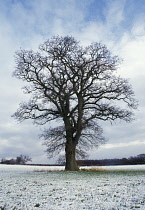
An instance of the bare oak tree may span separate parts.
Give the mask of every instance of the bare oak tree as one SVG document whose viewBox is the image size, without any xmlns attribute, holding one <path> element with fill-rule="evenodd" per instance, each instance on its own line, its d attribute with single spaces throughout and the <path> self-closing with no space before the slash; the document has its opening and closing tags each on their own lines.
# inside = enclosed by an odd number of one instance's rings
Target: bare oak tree
<svg viewBox="0 0 145 210">
<path fill-rule="evenodd" d="M 20 122 L 27 119 L 33 119 L 35 124 L 43 125 L 51 121 L 60 120 L 57 125 L 45 130 L 42 135 L 45 140 L 45 144 L 47 148 L 48 153 L 60 152 L 65 146 L 66 165 L 65 170 L 78 170 L 78 168 L 75 157 L 76 151 L 82 155 L 90 148 L 93 146 L 97 146 L 105 141 L 102 135 L 102 129 L 98 124 L 98 120 L 109 121 L 113 121 L 119 119 L 129 122 L 132 120 L 133 110 L 137 106 L 132 89 L 127 80 L 117 76 L 116 71 L 121 62 L 117 56 L 112 56 L 106 46 L 100 43 L 93 43 L 87 47 L 83 47 L 72 37 L 67 36 L 63 37 L 56 36 L 48 40 L 39 47 L 39 52 L 21 50 L 16 53 L 16 69 L 14 73 L 14 76 L 29 83 L 29 85 L 24 87 L 25 94 L 31 94 L 30 101 L 21 103 L 18 110 L 13 116 Z"/>
</svg>

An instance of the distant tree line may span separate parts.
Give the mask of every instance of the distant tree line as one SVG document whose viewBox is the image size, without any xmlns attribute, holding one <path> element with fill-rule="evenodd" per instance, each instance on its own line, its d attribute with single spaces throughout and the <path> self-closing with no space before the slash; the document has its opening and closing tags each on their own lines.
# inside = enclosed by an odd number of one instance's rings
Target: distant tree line
<svg viewBox="0 0 145 210">
<path fill-rule="evenodd" d="M 19 156 L 14 159 L 12 158 L 13 159 L 8 159 L 2 158 L 1 160 L 1 164 L 22 164 L 22 165 L 27 163 L 28 161 L 32 161 L 32 160 L 29 156 L 25 155 L 21 155 Z"/>
<path fill-rule="evenodd" d="M 112 165 L 130 165 L 145 164 L 145 154 L 140 154 L 136 156 L 132 156 L 128 158 L 124 158 L 118 159 L 117 158 L 113 159 L 109 159 L 93 160 L 78 160 L 78 165 L 90 166 L 94 165 L 92 166 L 99 165 L 97 166 Z"/>
<path fill-rule="evenodd" d="M 140 154 L 136 156 L 132 156 L 128 158 L 124 158 L 118 159 L 117 158 L 113 159 L 99 159 L 101 160 L 94 159 L 90 160 L 90 159 L 81 160 L 77 160 L 78 165 L 81 166 L 99 166 L 116 165 L 130 165 L 145 164 L 145 154 Z M 21 164 L 21 165 L 25 164 L 30 161 L 32 161 L 32 160 L 29 156 L 25 155 L 21 155 L 13 159 L 8 159 L 2 158 L 0 163 L 3 164 Z M 65 165 L 64 157 L 62 156 L 61 155 L 57 162 L 58 163 L 53 165 Z M 44 164 L 42 164 L 38 164 L 39 166 Z M 49 164 L 45 164 L 43 165 L 50 165 Z M 37 164 L 32 164 L 35 165 L 38 165 Z"/>
</svg>

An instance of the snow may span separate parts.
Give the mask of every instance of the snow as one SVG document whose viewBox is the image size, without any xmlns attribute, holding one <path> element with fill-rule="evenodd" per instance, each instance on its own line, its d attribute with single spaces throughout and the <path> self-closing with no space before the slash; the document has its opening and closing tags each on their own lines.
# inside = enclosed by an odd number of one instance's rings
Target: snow
<svg viewBox="0 0 145 210">
<path fill-rule="evenodd" d="M 145 171 L 145 165 L 118 165 L 116 166 L 99 166 L 100 169 L 105 169 L 110 171 L 112 170 L 115 171 L 113 170 L 118 171 Z M 88 169 L 93 167 L 91 166 L 87 166 L 83 167 L 80 168 L 84 168 L 88 168 Z"/>
<path fill-rule="evenodd" d="M 76 210 L 80 209 L 99 210 L 114 210 L 135 209 L 140 208 L 141 210 L 145 209 L 145 166 L 134 166 L 104 167 L 110 170 L 115 170 L 112 172 L 69 172 L 61 171 L 65 167 L 31 166 L 12 166 L 0 165 L 0 207 L 7 210 L 16 209 L 31 210 L 35 209 L 54 210 Z M 44 171 L 46 170 L 58 170 L 56 171 Z M 119 167 L 122 172 L 119 172 Z"/>
</svg>

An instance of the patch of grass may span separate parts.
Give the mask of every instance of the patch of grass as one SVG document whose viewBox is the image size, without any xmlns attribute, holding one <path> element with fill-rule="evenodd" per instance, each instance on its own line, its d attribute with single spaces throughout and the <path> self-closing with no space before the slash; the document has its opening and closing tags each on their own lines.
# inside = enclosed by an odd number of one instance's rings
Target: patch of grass
<svg viewBox="0 0 145 210">
<path fill-rule="evenodd" d="M 1 207 L 3 206 L 0 206 L 0 210 L 5 210 L 7 208 L 5 206 Z"/>
<path fill-rule="evenodd" d="M 58 170 L 44 170 L 46 169 L 42 170 L 44 169 L 40 170 L 39 169 L 34 171 L 35 172 L 105 172 L 109 170 L 107 170 L 102 168 L 98 168 L 92 167 L 94 168 L 90 168 L 86 169 L 88 168 L 83 168 L 77 171 L 72 171 Z"/>
<path fill-rule="evenodd" d="M 61 172 L 65 170 L 51 170 L 47 169 L 49 170 L 43 169 L 41 170 L 37 169 L 39 170 L 34 170 L 34 172 Z"/>
<path fill-rule="evenodd" d="M 84 168 L 80 169 L 80 171 L 85 172 L 104 172 L 108 171 L 108 170 L 101 168 L 97 168 L 93 167 L 95 168 L 90 168 L 86 169 Z"/>
<path fill-rule="evenodd" d="M 48 173 L 50 172 L 55 173 L 59 172 L 60 173 L 70 173 L 85 172 L 93 172 L 108 173 L 113 174 L 111 173 L 118 175 L 116 174 L 132 175 L 145 174 L 145 170 L 121 170 L 123 169 L 117 170 L 109 170 L 102 168 L 97 167 L 94 167 L 90 168 L 81 168 L 77 171 L 72 171 L 60 170 L 56 170 L 42 169 L 34 170 L 34 172 L 43 172 Z"/>
<path fill-rule="evenodd" d="M 4 206 L 0 206 L 0 210 L 7 210 L 8 209 L 6 203 Z M 16 210 L 16 207 L 15 207 L 13 208 L 12 209 L 12 210 Z"/>
<path fill-rule="evenodd" d="M 33 207 L 40 207 L 40 204 L 38 203 Z"/>
</svg>

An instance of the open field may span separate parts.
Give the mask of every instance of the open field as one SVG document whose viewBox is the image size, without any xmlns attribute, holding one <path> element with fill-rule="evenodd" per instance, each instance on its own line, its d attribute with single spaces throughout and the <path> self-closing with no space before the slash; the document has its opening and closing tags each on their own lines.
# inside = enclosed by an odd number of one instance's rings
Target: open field
<svg viewBox="0 0 145 210">
<path fill-rule="evenodd" d="M 10 166 L 0 165 L 0 209 L 13 210 L 11 209 L 28 210 L 38 209 L 59 210 L 78 210 L 86 209 L 93 210 L 108 210 L 141 209 L 141 210 L 145 209 L 145 166 L 136 166 L 102 167 L 108 171 L 82 172 L 49 171 L 52 170 L 62 170 L 64 167 L 55 167 L 17 166 Z"/>
</svg>

